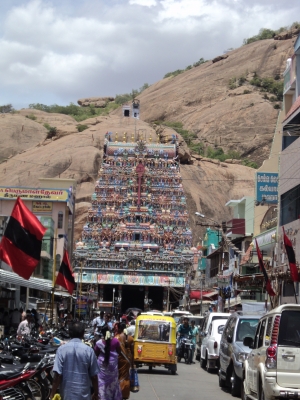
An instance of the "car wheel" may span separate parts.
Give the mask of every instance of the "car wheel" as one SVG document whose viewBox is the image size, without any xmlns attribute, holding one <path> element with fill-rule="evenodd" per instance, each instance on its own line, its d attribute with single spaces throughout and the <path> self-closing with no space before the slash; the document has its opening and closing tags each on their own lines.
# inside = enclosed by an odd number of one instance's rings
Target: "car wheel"
<svg viewBox="0 0 300 400">
<path fill-rule="evenodd" d="M 202 369 L 203 367 L 203 370 L 206 366 L 206 359 L 200 358 L 200 365 Z"/>
<path fill-rule="evenodd" d="M 206 352 L 206 362 L 205 360 L 206 364 L 206 371 L 209 372 L 211 371 L 211 368 L 209 368 L 208 355 Z"/>
<path fill-rule="evenodd" d="M 231 381 L 231 392 L 232 396 L 237 397 L 239 397 L 241 393 L 241 379 L 237 376 L 233 367 L 232 366 Z"/>
<path fill-rule="evenodd" d="M 224 388 L 226 386 L 226 382 L 225 381 L 222 377 L 220 370 L 219 371 L 219 387 Z"/>
</svg>

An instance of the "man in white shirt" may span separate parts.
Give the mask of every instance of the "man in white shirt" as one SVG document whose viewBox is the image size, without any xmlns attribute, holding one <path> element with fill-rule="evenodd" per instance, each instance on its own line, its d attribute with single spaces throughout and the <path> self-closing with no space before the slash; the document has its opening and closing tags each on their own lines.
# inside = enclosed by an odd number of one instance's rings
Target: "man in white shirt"
<svg viewBox="0 0 300 400">
<path fill-rule="evenodd" d="M 94 332 L 95 334 L 100 335 L 100 329 L 105 323 L 104 317 L 104 313 L 105 312 L 101 311 L 99 316 L 93 320 Z"/>
<path fill-rule="evenodd" d="M 130 325 L 127 329 L 127 332 L 128 336 L 134 336 L 136 327 L 136 321 L 134 318 L 132 321 L 131 319 Z"/>
<path fill-rule="evenodd" d="M 17 330 L 17 335 L 21 335 L 22 336 L 26 335 L 30 335 L 31 331 L 30 323 L 34 320 L 33 319 L 30 313 L 27 313 L 26 316 L 25 320 L 21 322 L 20 323 Z"/>
</svg>

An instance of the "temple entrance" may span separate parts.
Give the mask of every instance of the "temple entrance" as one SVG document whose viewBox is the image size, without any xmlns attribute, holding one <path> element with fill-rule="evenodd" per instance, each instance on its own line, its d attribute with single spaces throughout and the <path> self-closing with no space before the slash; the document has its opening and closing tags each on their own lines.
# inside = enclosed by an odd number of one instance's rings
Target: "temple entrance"
<svg viewBox="0 0 300 400">
<path fill-rule="evenodd" d="M 144 286 L 124 285 L 123 284 L 122 291 L 122 311 L 125 312 L 127 308 L 134 307 L 139 308 L 144 311 L 144 302 L 145 290 Z"/>
<path fill-rule="evenodd" d="M 151 310 L 153 309 L 162 311 L 163 309 L 163 296 L 164 288 L 162 287 L 154 287 L 149 286 L 149 291 L 148 298 L 152 300 L 152 303 L 149 308 Z"/>
</svg>

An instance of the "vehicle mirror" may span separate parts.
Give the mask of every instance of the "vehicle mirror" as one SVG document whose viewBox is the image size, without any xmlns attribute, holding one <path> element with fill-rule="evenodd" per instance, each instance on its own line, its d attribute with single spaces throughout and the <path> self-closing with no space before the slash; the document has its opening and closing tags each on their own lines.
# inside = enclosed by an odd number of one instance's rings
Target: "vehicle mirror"
<svg viewBox="0 0 300 400">
<path fill-rule="evenodd" d="M 229 334 L 227 337 L 227 341 L 228 343 L 232 343 L 232 338 Z"/>
<path fill-rule="evenodd" d="M 253 348 L 253 338 L 251 337 L 246 337 L 243 339 L 243 343 L 245 347 L 246 346 L 250 348 Z"/>
</svg>

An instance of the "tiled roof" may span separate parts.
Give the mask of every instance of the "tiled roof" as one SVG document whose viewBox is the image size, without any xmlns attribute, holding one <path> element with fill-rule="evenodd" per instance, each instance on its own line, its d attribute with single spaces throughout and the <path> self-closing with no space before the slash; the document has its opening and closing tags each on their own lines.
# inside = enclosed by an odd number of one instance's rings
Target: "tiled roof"
<svg viewBox="0 0 300 400">
<path fill-rule="evenodd" d="M 288 112 L 286 116 L 283 121 L 283 122 L 287 120 L 299 107 L 300 109 L 300 96 L 298 96 L 298 97 L 294 103 L 293 104 L 291 108 Z"/>
</svg>

